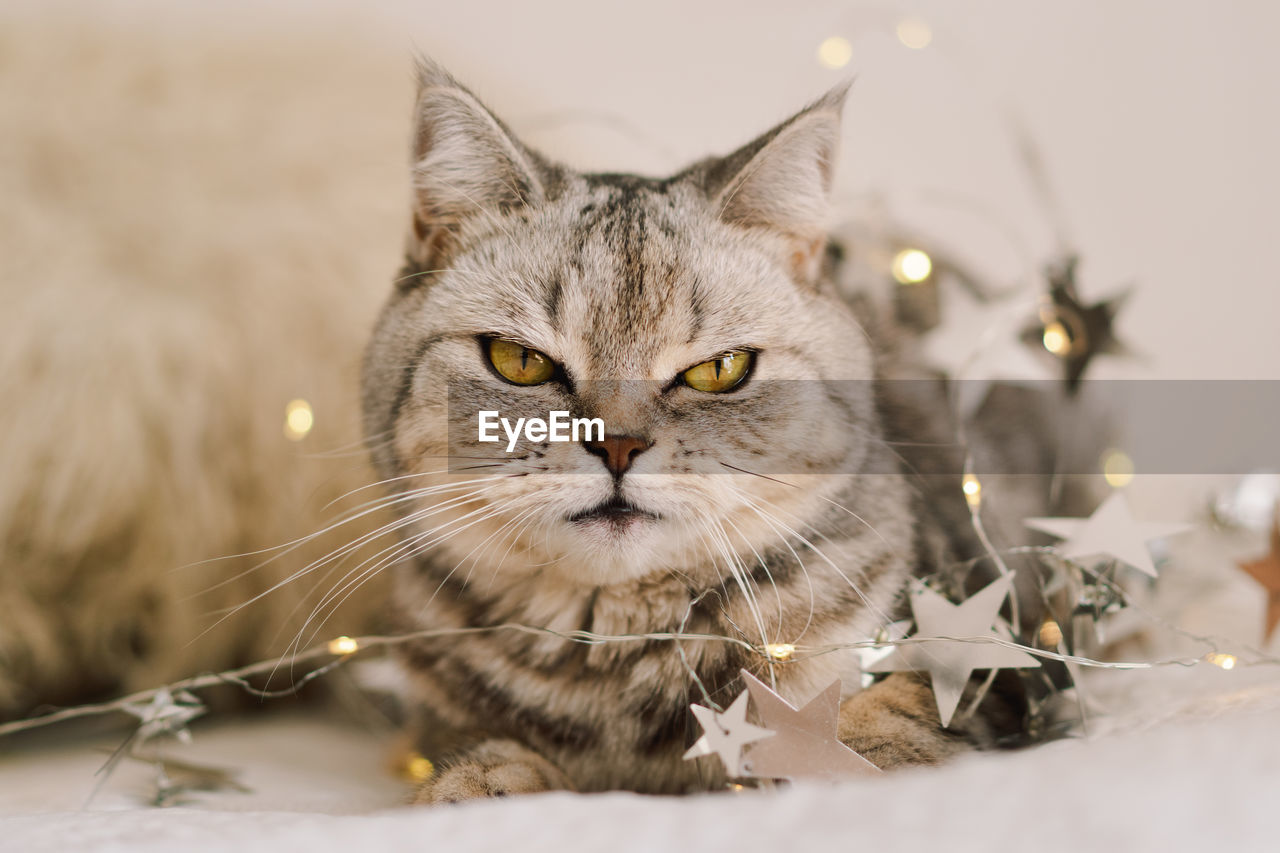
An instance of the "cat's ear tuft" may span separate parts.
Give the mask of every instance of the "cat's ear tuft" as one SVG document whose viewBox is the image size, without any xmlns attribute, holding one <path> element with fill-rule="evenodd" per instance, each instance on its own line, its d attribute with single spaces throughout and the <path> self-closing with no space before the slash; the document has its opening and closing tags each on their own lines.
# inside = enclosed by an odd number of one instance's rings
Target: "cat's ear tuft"
<svg viewBox="0 0 1280 853">
<path fill-rule="evenodd" d="M 471 216 L 541 202 L 544 193 L 536 155 L 529 151 L 479 100 L 436 63 L 424 58 L 418 60 L 418 84 L 412 149 L 416 231 L 420 239 L 439 226 L 451 226 Z"/>
<path fill-rule="evenodd" d="M 705 175 L 709 199 L 723 221 L 740 225 L 770 228 L 796 240 L 797 262 L 806 267 L 821 248 L 828 223 L 829 199 L 840 142 L 842 109 L 850 83 L 846 82 L 833 89 L 809 106 L 734 153 L 712 164 Z"/>
</svg>

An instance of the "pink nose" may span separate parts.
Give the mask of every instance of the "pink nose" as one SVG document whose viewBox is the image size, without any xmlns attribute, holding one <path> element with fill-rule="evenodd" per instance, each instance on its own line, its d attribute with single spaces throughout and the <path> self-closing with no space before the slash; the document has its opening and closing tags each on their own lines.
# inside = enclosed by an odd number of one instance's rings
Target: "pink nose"
<svg viewBox="0 0 1280 853">
<path fill-rule="evenodd" d="M 652 446 L 652 442 L 642 437 L 629 435 L 610 435 L 599 441 L 585 441 L 584 445 L 588 451 L 600 457 L 605 465 L 615 478 L 620 477 L 631 465 L 634 458 Z"/>
</svg>

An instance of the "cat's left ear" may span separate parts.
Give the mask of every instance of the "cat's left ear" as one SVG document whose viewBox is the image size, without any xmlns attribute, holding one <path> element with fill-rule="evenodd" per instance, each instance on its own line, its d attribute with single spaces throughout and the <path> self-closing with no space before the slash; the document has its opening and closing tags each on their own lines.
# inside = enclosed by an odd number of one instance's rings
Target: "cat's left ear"
<svg viewBox="0 0 1280 853">
<path fill-rule="evenodd" d="M 797 276 L 809 281 L 815 277 L 825 243 L 829 209 L 829 199 L 840 142 L 842 109 L 850 83 L 845 82 L 752 142 L 709 166 L 704 176 L 709 199 L 723 221 L 743 226 L 767 228 L 787 236 L 793 248 L 791 260 Z"/>
</svg>

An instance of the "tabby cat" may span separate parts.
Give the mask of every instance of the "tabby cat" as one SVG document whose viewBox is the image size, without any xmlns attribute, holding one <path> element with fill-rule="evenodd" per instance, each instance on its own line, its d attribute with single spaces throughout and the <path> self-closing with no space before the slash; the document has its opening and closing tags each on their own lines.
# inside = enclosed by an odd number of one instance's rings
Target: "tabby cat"
<svg viewBox="0 0 1280 853">
<path fill-rule="evenodd" d="M 527 147 L 470 92 L 433 63 L 422 64 L 412 139 L 413 213 L 405 264 L 367 349 L 363 379 L 365 429 L 377 468 L 398 502 L 402 540 L 394 605 L 403 629 L 482 628 L 508 623 L 613 636 L 680 631 L 764 642 L 823 644 L 864 640 L 902 611 L 908 579 L 975 552 L 966 506 L 956 481 L 912 477 L 889 439 L 898 413 L 868 382 L 886 369 L 871 319 L 859 316 L 831 281 L 826 222 L 846 87 L 837 88 L 734 153 L 704 160 L 664 179 L 574 172 Z M 993 692 L 980 712 L 943 729 L 926 675 L 893 674 L 859 691 L 855 663 L 838 653 L 777 665 L 740 644 L 697 640 L 578 643 L 553 634 L 497 630 L 415 642 L 402 656 L 420 701 L 421 746 L 437 770 L 416 795 L 424 803 L 550 790 L 674 792 L 720 788 L 728 781 L 717 759 L 681 760 L 698 733 L 690 702 L 728 703 L 741 689 L 741 668 L 772 678 L 783 697 L 802 703 L 840 676 L 846 678 L 837 736 L 880 768 L 936 763 L 969 747 L 992 744 L 1000 721 L 1018 723 L 1019 708 Z M 603 421 L 607 434 L 569 442 L 525 441 L 511 453 L 476 440 L 476 413 L 486 407 L 512 419 L 563 411 Z"/>
</svg>

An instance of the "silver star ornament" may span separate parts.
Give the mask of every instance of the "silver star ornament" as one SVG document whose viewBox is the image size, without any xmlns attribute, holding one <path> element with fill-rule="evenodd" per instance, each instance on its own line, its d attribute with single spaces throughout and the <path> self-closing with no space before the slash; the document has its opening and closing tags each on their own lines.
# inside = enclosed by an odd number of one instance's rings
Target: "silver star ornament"
<svg viewBox="0 0 1280 853">
<path fill-rule="evenodd" d="M 744 775 L 760 778 L 834 780 L 878 772 L 878 768 L 837 739 L 841 682 L 836 680 L 802 708 L 798 710 L 744 669 L 741 673 L 761 722 L 777 734 L 768 740 L 751 746 L 742 765 Z"/>
<path fill-rule="evenodd" d="M 774 732 L 748 723 L 745 718 L 748 705 L 748 694 L 744 690 L 722 714 L 710 708 L 695 704 L 689 707 L 703 730 L 703 734 L 683 756 L 686 761 L 705 755 L 715 754 L 721 759 L 730 777 L 742 776 L 741 765 L 743 747 L 753 742 L 772 737 Z"/>
<path fill-rule="evenodd" d="M 1024 520 L 1027 526 L 1065 540 L 1054 549 L 1066 559 L 1078 559 L 1103 555 L 1112 557 L 1154 578 L 1158 575 L 1147 545 L 1148 541 L 1178 534 L 1191 528 L 1187 524 L 1141 522 L 1134 519 L 1123 493 L 1115 492 L 1102 503 L 1089 518 L 1033 518 Z"/>
<path fill-rule="evenodd" d="M 124 706 L 125 711 L 139 719 L 139 726 L 135 735 L 139 743 L 143 743 L 162 733 L 170 734 L 187 743 L 192 738 L 186 724 L 206 711 L 202 702 L 190 692 L 183 690 L 173 693 L 166 687 L 157 691 L 149 703 L 137 703 Z"/>
<path fill-rule="evenodd" d="M 912 584 L 910 602 L 917 627 L 916 638 L 940 638 L 932 641 L 901 645 L 888 657 L 867 667 L 870 672 L 886 672 L 907 670 L 929 672 L 942 725 L 949 726 L 970 677 L 975 670 L 1040 667 L 1039 661 L 1028 653 L 1004 644 L 1007 640 L 993 629 L 999 612 L 1012 586 L 1012 576 L 1002 576 L 957 606 L 916 579 Z"/>
</svg>

